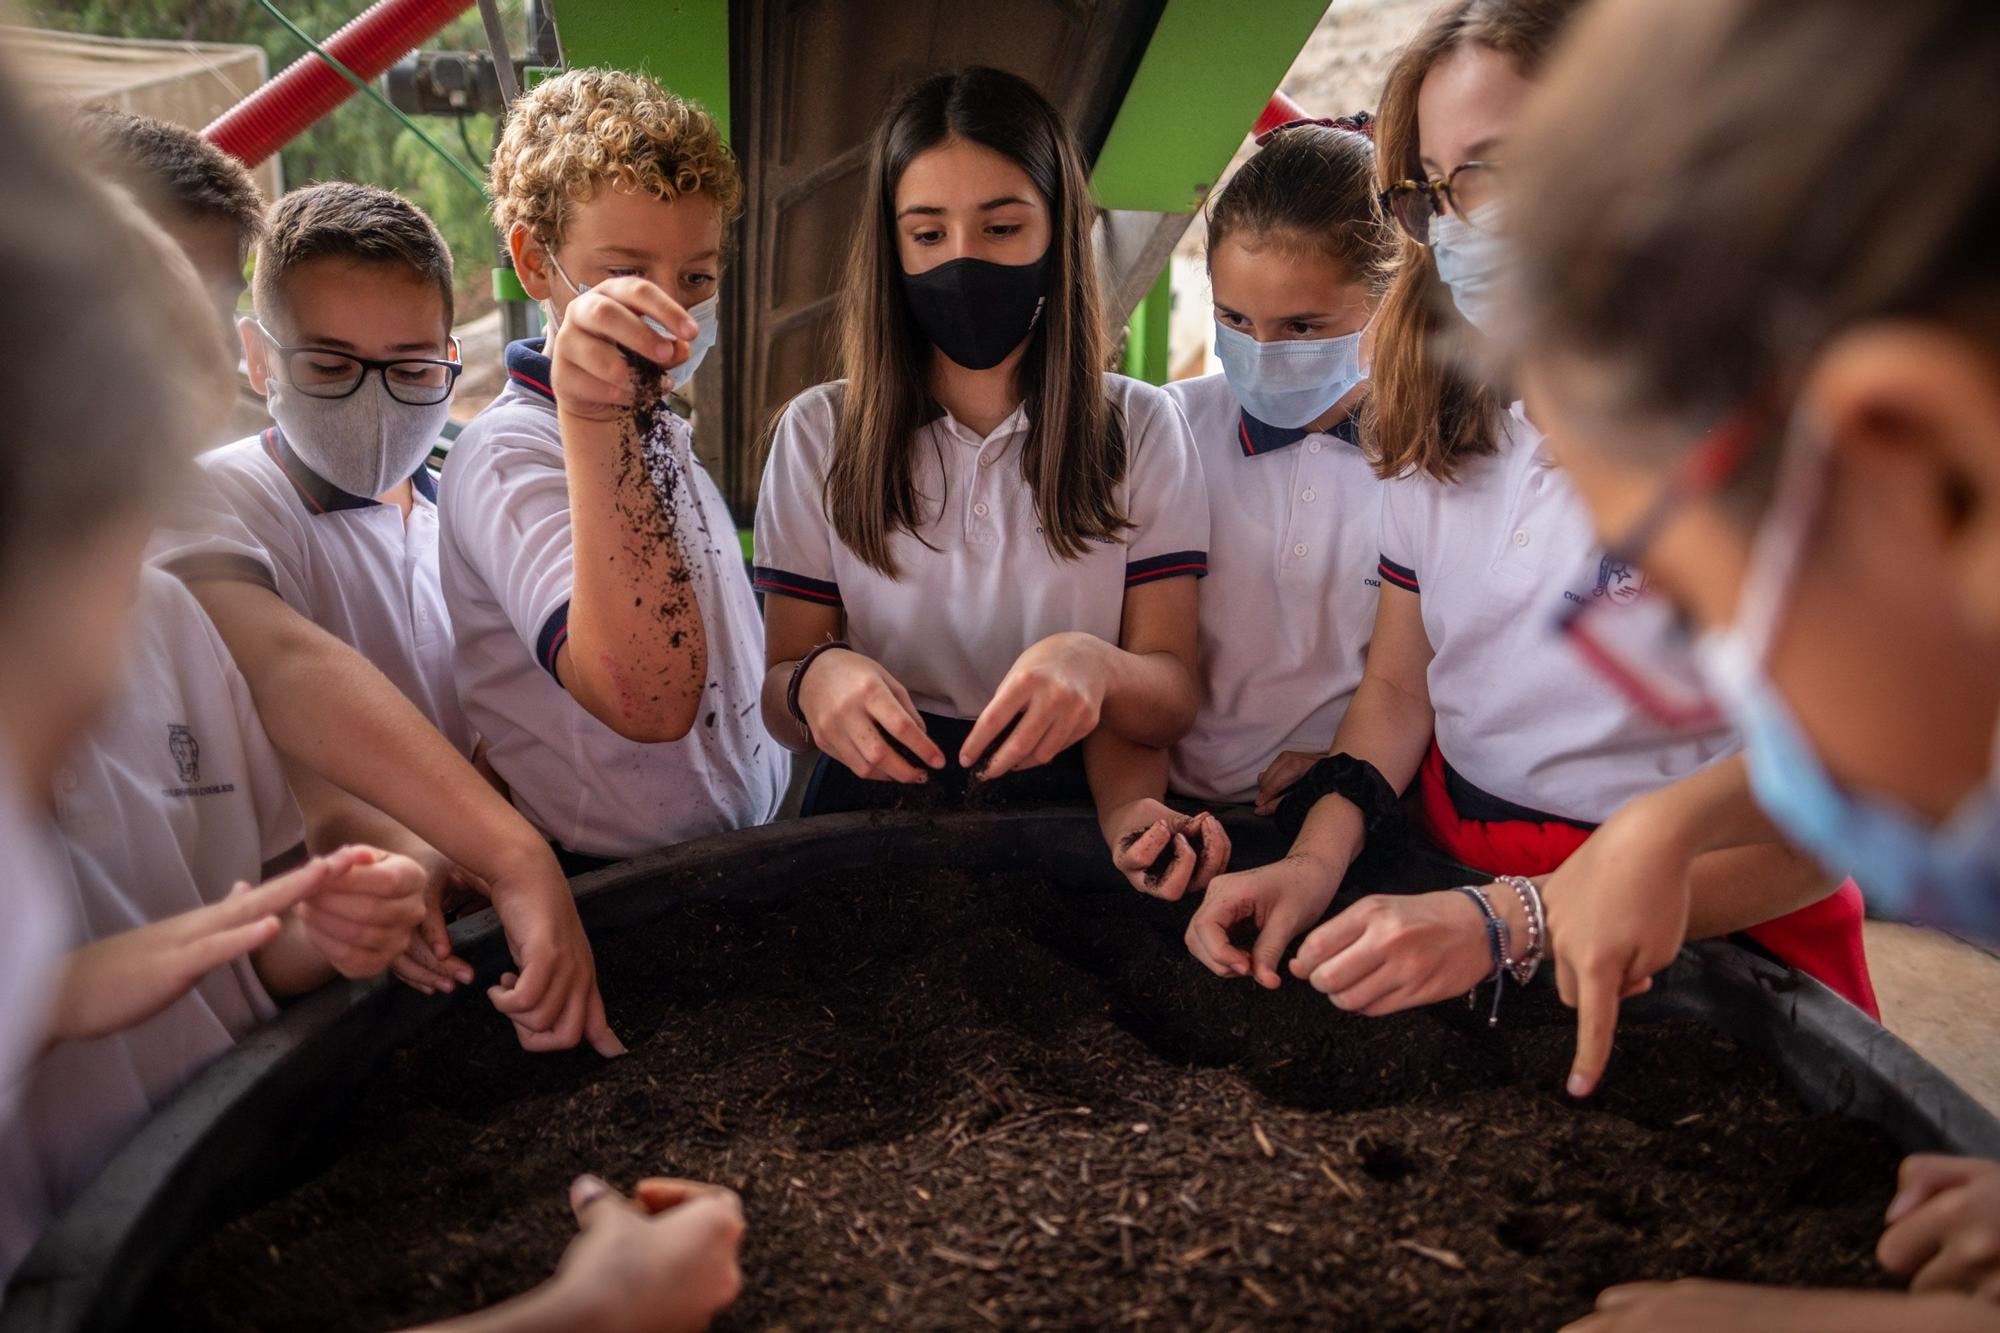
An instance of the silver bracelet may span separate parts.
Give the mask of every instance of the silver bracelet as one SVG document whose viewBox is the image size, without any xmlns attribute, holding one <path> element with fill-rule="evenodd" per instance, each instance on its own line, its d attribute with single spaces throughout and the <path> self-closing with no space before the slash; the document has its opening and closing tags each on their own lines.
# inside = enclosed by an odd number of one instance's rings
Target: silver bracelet
<svg viewBox="0 0 2000 1333">
<path fill-rule="evenodd" d="M 1521 902 L 1526 923 L 1527 946 L 1520 959 L 1510 959 L 1508 971 L 1517 984 L 1525 986 L 1532 980 L 1546 954 L 1546 918 L 1540 892 L 1531 879 L 1516 875 L 1499 875 L 1495 881 L 1511 888 Z"/>
</svg>

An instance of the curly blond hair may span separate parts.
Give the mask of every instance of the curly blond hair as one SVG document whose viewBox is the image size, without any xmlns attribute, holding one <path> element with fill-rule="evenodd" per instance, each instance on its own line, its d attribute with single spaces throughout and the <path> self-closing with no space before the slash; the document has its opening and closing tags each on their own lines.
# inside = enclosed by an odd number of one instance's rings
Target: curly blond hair
<svg viewBox="0 0 2000 1333">
<path fill-rule="evenodd" d="M 504 234 L 519 222 L 543 245 L 560 243 L 575 205 L 590 200 L 603 184 L 667 201 L 699 193 L 712 200 L 726 225 L 740 210 L 743 186 L 736 162 L 710 113 L 698 103 L 676 95 L 651 78 L 611 68 L 571 69 L 534 87 L 514 101 L 488 176 L 496 223 Z"/>
</svg>

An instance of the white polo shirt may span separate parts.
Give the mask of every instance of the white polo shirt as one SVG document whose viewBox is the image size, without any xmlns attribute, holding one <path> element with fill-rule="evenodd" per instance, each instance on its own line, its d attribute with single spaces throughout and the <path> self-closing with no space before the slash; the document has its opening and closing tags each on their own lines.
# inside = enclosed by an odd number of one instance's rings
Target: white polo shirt
<svg viewBox="0 0 2000 1333">
<path fill-rule="evenodd" d="M 1134 525 L 1119 541 L 1101 542 L 1075 560 L 1059 559 L 1046 546 L 1019 456 L 1029 427 L 1025 404 L 985 437 L 943 413 L 920 429 L 913 450 L 916 487 L 925 516 L 917 532 L 897 532 L 889 545 L 900 575 L 892 579 L 864 563 L 836 537 L 822 501 L 844 381 L 815 387 L 791 401 L 777 424 L 756 515 L 757 585 L 761 591 L 844 608 L 847 641 L 890 671 L 924 712 L 960 719 L 975 719 L 1023 650 L 1057 632 L 1082 631 L 1118 643 L 1126 589 L 1154 580 L 1206 574 L 1209 514 L 1194 447 L 1181 412 L 1160 389 L 1119 375 L 1105 375 L 1104 390 L 1122 420 L 1128 461 L 1116 502 Z"/>
<path fill-rule="evenodd" d="M 19 784 L 11 754 L 0 754 L 0 917 L 6 924 L 0 931 L 0 1133 L 4 1133 L 27 1068 L 46 1036 L 49 1012 L 72 933 L 68 907 L 67 869 L 53 840 L 48 818 L 33 807 Z"/>
<path fill-rule="evenodd" d="M 251 582 L 278 591 L 270 556 L 240 517 L 208 469 L 199 466 L 186 470 L 169 501 L 164 519 L 155 529 L 146 552 L 147 561 L 188 582 L 213 578 Z"/>
<path fill-rule="evenodd" d="M 710 675 L 699 720 L 682 741 L 642 745 L 619 736 L 573 699 L 554 676 L 555 657 L 566 637 L 573 578 L 569 493 L 548 364 L 538 340 L 508 347 L 509 384 L 454 442 L 442 481 L 440 570 L 454 635 L 454 672 L 463 708 L 522 813 L 549 838 L 573 852 L 621 859 L 704 834 L 762 823 L 776 814 L 788 776 L 789 762 L 762 726 L 759 703 L 764 672 L 762 626 L 726 503 L 690 448 L 691 432 L 678 418 L 674 446 L 680 476 L 693 482 L 674 489 L 675 523 L 704 618 Z"/>
<path fill-rule="evenodd" d="M 1258 774 L 1282 751 L 1326 752 L 1360 680 L 1376 612 L 1380 484 L 1359 446 L 1352 416 L 1324 433 L 1270 426 L 1245 414 L 1223 374 L 1168 384 L 1167 390 L 1188 419 L 1203 470 L 1210 509 L 1209 576 L 1200 600 L 1200 705 L 1193 728 L 1171 751 L 1172 790 L 1206 801 L 1249 802 L 1255 798 Z"/>
<path fill-rule="evenodd" d="M 278 594 L 298 613 L 343 640 L 385 673 L 463 754 L 471 756 L 476 740 L 460 706 L 451 671 L 451 637 L 438 570 L 437 480 L 426 466 L 413 475 L 413 502 L 407 520 L 398 507 L 344 492 L 313 473 L 274 426 L 257 436 L 203 454 L 201 465 L 267 557 Z"/>
<path fill-rule="evenodd" d="M 1385 584 L 1418 592 L 1426 634 L 1435 654 L 1427 675 L 1439 747 L 1447 763 L 1478 790 L 1519 806 L 1585 824 L 1599 823 L 1632 798 L 1665 785 L 1737 749 L 1739 741 L 1731 730 L 1672 731 L 1652 721 L 1558 636 L 1555 627 L 1564 605 L 1596 596 L 1614 576 L 1622 580 L 1619 595 L 1645 596 L 1641 574 L 1608 568 L 1586 508 L 1543 445 L 1543 438 L 1517 404 L 1503 420 L 1498 453 L 1466 461 L 1453 484 L 1415 475 L 1383 484 L 1380 571 Z M 1659 604 L 1657 661 L 1685 658 L 1682 641 L 1668 633 L 1672 615 Z"/>
<path fill-rule="evenodd" d="M 262 865 L 299 844 L 303 829 L 276 754 L 260 727 L 248 690 L 215 629 L 185 586 L 161 570 L 142 570 L 132 645 L 120 694 L 54 782 L 58 833 L 68 857 L 77 946 L 221 900 L 238 880 L 258 882 Z M 110 1037 L 58 1044 L 36 1064 L 28 1080 L 16 1126 L 32 1146 L 33 1178 L 23 1180 L 16 1153 L 0 1154 L 0 1263 L 10 1270 L 48 1219 L 88 1183 L 137 1128 L 200 1069 L 277 1011 L 247 958 L 209 972 L 190 993 L 150 1020 Z"/>
</svg>

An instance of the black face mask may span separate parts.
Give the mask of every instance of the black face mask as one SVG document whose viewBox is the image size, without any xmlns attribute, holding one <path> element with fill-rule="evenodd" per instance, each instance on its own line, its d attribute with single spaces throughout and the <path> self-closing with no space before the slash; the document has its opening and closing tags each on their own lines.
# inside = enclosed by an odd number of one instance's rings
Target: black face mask
<svg viewBox="0 0 2000 1333">
<path fill-rule="evenodd" d="M 902 274 L 903 286 L 912 314 L 925 335 L 948 359 L 969 370 L 987 370 L 999 364 L 1030 335 L 1040 315 L 1046 292 L 1051 255 L 1047 251 L 1040 259 L 1025 265 L 1004 265 L 970 257 L 953 260 L 919 274 Z"/>
</svg>

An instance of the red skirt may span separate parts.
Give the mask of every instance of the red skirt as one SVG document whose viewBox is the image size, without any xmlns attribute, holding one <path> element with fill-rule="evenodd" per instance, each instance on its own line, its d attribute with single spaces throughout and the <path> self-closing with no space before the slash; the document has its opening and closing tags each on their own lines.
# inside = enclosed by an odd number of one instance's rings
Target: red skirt
<svg viewBox="0 0 2000 1333">
<path fill-rule="evenodd" d="M 1561 821 L 1479 821 L 1461 817 L 1446 788 L 1444 757 L 1433 743 L 1417 778 L 1420 809 L 1425 832 L 1442 851 L 1468 866 L 1489 874 L 1512 874 L 1534 877 L 1554 872 L 1590 835 L 1589 829 Z M 1743 932 L 1785 963 L 1811 975 L 1879 1021 L 1880 1015 L 1864 955 L 1862 896 L 1851 878 L 1829 897 Z"/>
</svg>

